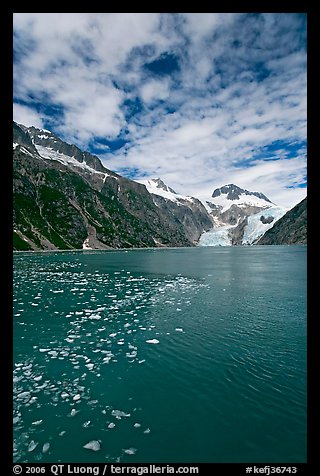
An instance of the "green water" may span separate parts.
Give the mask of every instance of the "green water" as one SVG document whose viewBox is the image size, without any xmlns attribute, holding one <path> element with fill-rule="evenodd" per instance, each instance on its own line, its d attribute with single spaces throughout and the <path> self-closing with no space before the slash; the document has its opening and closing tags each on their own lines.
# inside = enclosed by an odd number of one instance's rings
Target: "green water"
<svg viewBox="0 0 320 476">
<path fill-rule="evenodd" d="M 306 246 L 258 246 L 254 247 L 212 247 L 104 252 L 22 253 L 14 256 L 14 462 L 27 462 L 305 462 L 306 455 Z M 97 451 L 83 447 L 91 441 Z"/>
</svg>

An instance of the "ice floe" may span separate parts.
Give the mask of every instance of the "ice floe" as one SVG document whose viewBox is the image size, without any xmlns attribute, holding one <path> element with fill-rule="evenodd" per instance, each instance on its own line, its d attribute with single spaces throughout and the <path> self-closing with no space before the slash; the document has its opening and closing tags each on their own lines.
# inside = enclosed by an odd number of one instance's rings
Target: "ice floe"
<svg viewBox="0 0 320 476">
<path fill-rule="evenodd" d="M 30 452 L 34 451 L 37 446 L 38 446 L 38 442 L 36 442 L 33 440 L 32 439 L 28 446 L 28 452 Z"/>
<path fill-rule="evenodd" d="M 126 454 L 133 455 L 136 453 L 137 449 L 135 448 L 127 448 L 129 449 L 125 449 L 124 451 Z"/>
<path fill-rule="evenodd" d="M 42 418 L 41 420 L 39 420 L 32 422 L 32 425 L 37 426 L 41 425 L 43 422 Z"/>
<path fill-rule="evenodd" d="M 51 443 L 47 442 L 43 445 L 42 450 L 42 452 L 45 453 L 49 450 L 50 446 L 50 444 Z"/>
<path fill-rule="evenodd" d="M 93 440 L 82 446 L 85 448 L 94 451 L 99 451 L 101 449 L 101 445 L 99 441 L 95 440 Z"/>
<path fill-rule="evenodd" d="M 118 410 L 112 410 L 111 414 L 117 418 L 117 419 L 121 419 L 123 417 L 130 417 L 131 415 L 130 413 L 126 413 L 122 411 Z"/>
</svg>

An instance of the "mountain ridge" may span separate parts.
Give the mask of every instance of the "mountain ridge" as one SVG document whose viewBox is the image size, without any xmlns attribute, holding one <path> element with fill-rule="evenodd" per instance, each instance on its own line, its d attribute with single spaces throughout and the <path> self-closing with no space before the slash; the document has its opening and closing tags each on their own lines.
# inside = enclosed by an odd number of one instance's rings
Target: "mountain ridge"
<svg viewBox="0 0 320 476">
<path fill-rule="evenodd" d="M 237 200 L 239 199 L 241 195 L 245 195 L 254 196 L 261 199 L 266 201 L 272 204 L 271 200 L 264 195 L 263 193 L 259 192 L 252 192 L 245 189 L 243 189 L 236 185 L 232 184 L 228 184 L 218 188 L 216 188 L 212 194 L 212 198 L 218 197 L 219 196 L 223 194 L 227 195 L 227 199 L 232 200 Z"/>
<path fill-rule="evenodd" d="M 54 139 L 55 136 L 35 128 L 31 128 L 32 138 L 28 132 L 28 128 L 22 129 L 14 123 L 13 175 L 14 181 L 14 249 L 90 249 L 175 246 L 194 246 L 202 233 L 212 227 L 211 218 L 207 215 L 200 221 L 188 206 L 183 205 L 185 213 L 180 217 L 166 204 L 155 204 L 153 198 L 144 185 L 134 182 L 107 169 L 88 153 L 81 153 L 80 160 L 65 154 L 78 151 L 68 144 L 64 146 L 63 141 Z M 43 145 L 43 139 L 48 146 Z"/>
<path fill-rule="evenodd" d="M 210 197 L 193 197 L 179 194 L 159 177 L 154 179 L 130 180 L 106 168 L 98 157 L 83 151 L 76 146 L 65 142 L 56 135 L 46 130 L 13 123 L 14 195 L 14 249 L 93 249 L 176 246 L 255 244 L 288 210 L 277 206 L 261 192 L 252 192 L 233 184 L 227 184 L 215 189 Z"/>
</svg>

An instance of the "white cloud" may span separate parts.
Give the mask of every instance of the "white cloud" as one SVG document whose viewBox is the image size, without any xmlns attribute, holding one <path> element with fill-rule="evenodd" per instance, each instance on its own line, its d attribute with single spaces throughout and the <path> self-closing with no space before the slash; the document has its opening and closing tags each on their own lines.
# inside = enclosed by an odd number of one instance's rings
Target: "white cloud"
<svg viewBox="0 0 320 476">
<path fill-rule="evenodd" d="M 34 126 L 40 128 L 44 127 L 43 126 L 43 121 L 40 116 L 35 110 L 28 107 L 20 104 L 14 103 L 13 106 L 13 118 L 15 122 L 28 126 Z"/>
<path fill-rule="evenodd" d="M 140 90 L 140 94 L 143 101 L 148 104 L 158 100 L 164 100 L 168 98 L 170 91 L 169 84 L 168 80 L 152 80 L 147 83 L 143 85 Z"/>
<path fill-rule="evenodd" d="M 306 175 L 306 160 L 304 147 L 291 159 L 286 158 L 284 142 L 302 143 L 306 138 L 306 55 L 301 42 L 301 20 L 296 14 L 265 14 L 257 19 L 240 14 L 201 13 L 169 14 L 147 13 L 74 14 L 14 13 L 15 43 L 19 55 L 14 68 L 15 96 L 26 104 L 31 99 L 48 106 L 38 113 L 30 106 L 15 105 L 15 119 L 23 124 L 41 126 L 50 119 L 55 132 L 85 149 L 97 136 L 113 139 L 126 130 L 128 143 L 123 150 L 102 155 L 106 167 L 117 171 L 137 169 L 141 175 L 160 176 L 180 192 L 192 194 L 211 193 L 215 187 L 232 182 L 249 189 L 258 189 L 274 201 L 284 205 L 303 195 L 305 189 L 296 188 Z M 164 52 L 175 56 L 179 66 L 172 74 L 151 73 L 144 65 L 155 60 Z M 274 141 L 282 142 L 273 155 L 281 160 L 271 161 L 268 154 L 263 161 L 251 161 Z M 124 100 L 135 102 L 138 98 L 142 101 L 135 111 L 124 108 Z M 61 108 L 61 116 L 49 115 L 51 106 Z"/>
</svg>

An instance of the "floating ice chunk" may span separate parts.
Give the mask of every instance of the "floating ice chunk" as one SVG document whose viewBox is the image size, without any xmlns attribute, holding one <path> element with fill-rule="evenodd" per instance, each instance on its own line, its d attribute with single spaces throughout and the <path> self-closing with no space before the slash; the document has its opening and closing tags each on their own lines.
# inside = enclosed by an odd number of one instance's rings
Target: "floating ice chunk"
<svg viewBox="0 0 320 476">
<path fill-rule="evenodd" d="M 176 331 L 180 332 L 184 332 L 183 328 L 175 328 Z"/>
<path fill-rule="evenodd" d="M 124 451 L 126 454 L 133 455 L 136 453 L 137 449 L 135 448 L 128 448 L 130 449 L 125 449 Z"/>
<path fill-rule="evenodd" d="M 151 340 L 146 340 L 146 343 L 154 344 L 158 344 L 159 342 L 159 340 L 155 339 L 149 339 Z"/>
<path fill-rule="evenodd" d="M 98 400 L 91 400 L 87 403 L 90 405 L 96 405 L 98 402 Z"/>
<path fill-rule="evenodd" d="M 143 359 L 141 360 L 139 360 L 138 363 L 141 364 L 145 362 L 147 360 Z"/>
<path fill-rule="evenodd" d="M 111 333 L 113 334 L 109 334 L 109 337 L 114 337 L 118 334 L 116 333 Z"/>
<path fill-rule="evenodd" d="M 19 422 L 20 418 L 21 417 L 17 416 L 13 418 L 13 424 L 15 424 Z"/>
<path fill-rule="evenodd" d="M 35 376 L 33 380 L 35 381 L 39 381 L 44 377 L 40 376 L 36 376 L 36 378 Z"/>
<path fill-rule="evenodd" d="M 81 396 L 82 395 L 78 394 L 74 396 L 73 399 L 75 401 L 80 400 Z"/>
<path fill-rule="evenodd" d="M 111 414 L 117 418 L 117 419 L 121 419 L 121 417 L 130 417 L 131 415 L 131 414 L 123 412 L 124 411 L 116 410 L 112 410 Z"/>
<path fill-rule="evenodd" d="M 96 440 L 92 440 L 83 446 L 85 448 L 94 451 L 99 451 L 101 447 L 100 442 Z"/>
<path fill-rule="evenodd" d="M 115 423 L 112 422 L 108 424 L 108 428 L 112 429 L 113 428 L 115 427 Z"/>
<path fill-rule="evenodd" d="M 66 432 L 66 430 L 64 430 L 60 432 L 59 435 L 59 436 L 63 436 Z"/>
<path fill-rule="evenodd" d="M 43 419 L 32 422 L 32 425 L 37 426 L 41 424 L 42 424 L 43 420 L 41 420 Z"/>
<path fill-rule="evenodd" d="M 30 440 L 32 441 L 30 442 L 28 448 L 28 452 L 30 452 L 34 451 L 34 449 L 38 446 L 38 442 L 33 441 L 35 440 Z"/>
<path fill-rule="evenodd" d="M 92 370 L 94 366 L 94 364 L 90 363 L 89 363 L 85 365 L 89 370 Z"/>
<path fill-rule="evenodd" d="M 142 433 L 149 434 L 151 430 L 149 429 L 151 428 L 148 428 Z"/>
<path fill-rule="evenodd" d="M 68 393 L 64 391 L 64 392 L 61 393 L 61 398 L 65 398 L 69 396 L 69 394 Z"/>
<path fill-rule="evenodd" d="M 51 443 L 47 442 L 43 445 L 42 450 L 42 452 L 45 453 L 49 450 L 50 446 L 50 444 Z"/>
<path fill-rule="evenodd" d="M 93 319 L 97 320 L 101 319 L 101 316 L 97 314 L 95 315 L 93 315 L 89 316 L 89 319 Z"/>
<path fill-rule="evenodd" d="M 136 428 L 142 427 L 141 426 L 141 424 L 137 423 L 136 422 L 133 426 Z"/>
<path fill-rule="evenodd" d="M 84 422 L 82 426 L 85 428 L 86 428 L 90 425 L 91 421 L 89 420 L 85 422 Z"/>
<path fill-rule="evenodd" d="M 130 353 L 126 353 L 126 356 L 130 358 L 132 358 L 136 357 L 137 353 L 137 351 L 133 351 Z"/>
<path fill-rule="evenodd" d="M 19 394 L 18 395 L 19 400 L 21 398 L 30 397 L 30 392 L 28 391 L 23 391 L 25 392 L 22 392 Z"/>
</svg>

